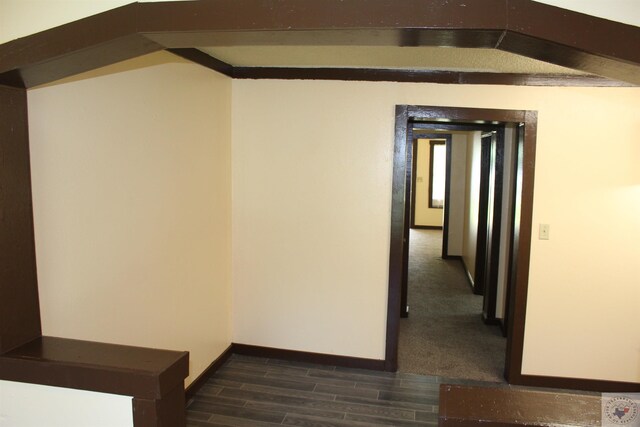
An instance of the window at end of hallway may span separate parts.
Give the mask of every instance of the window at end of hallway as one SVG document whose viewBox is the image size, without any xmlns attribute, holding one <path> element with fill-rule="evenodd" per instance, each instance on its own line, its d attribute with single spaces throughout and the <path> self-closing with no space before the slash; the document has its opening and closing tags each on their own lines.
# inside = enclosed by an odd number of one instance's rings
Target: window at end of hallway
<svg viewBox="0 0 640 427">
<path fill-rule="evenodd" d="M 430 157 L 429 204 L 429 208 L 443 208 L 444 206 L 445 185 L 446 177 L 446 147 L 444 141 L 432 140 L 430 143 Z"/>
</svg>

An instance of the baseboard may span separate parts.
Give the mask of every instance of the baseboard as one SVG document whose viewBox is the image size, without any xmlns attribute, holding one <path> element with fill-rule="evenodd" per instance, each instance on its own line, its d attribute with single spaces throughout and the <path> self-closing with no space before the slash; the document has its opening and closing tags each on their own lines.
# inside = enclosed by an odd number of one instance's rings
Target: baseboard
<svg viewBox="0 0 640 427">
<path fill-rule="evenodd" d="M 414 229 L 419 229 L 438 230 L 442 230 L 443 228 L 442 226 L 438 226 L 420 225 L 414 225 L 409 228 Z"/>
<path fill-rule="evenodd" d="M 233 354 L 288 360 L 302 362 L 381 371 L 385 371 L 385 361 L 381 360 L 299 351 L 232 343 L 200 376 L 186 388 L 185 393 L 186 401 L 192 398 L 205 383 L 229 358 Z M 640 383 L 621 382 L 601 380 L 529 375 L 518 375 L 517 378 L 510 379 L 509 384 L 535 387 L 554 388 L 601 392 L 628 392 L 635 393 L 640 392 Z"/>
<path fill-rule="evenodd" d="M 200 389 L 213 374 L 226 362 L 233 353 L 233 343 L 228 348 L 205 369 L 185 390 L 185 400 L 188 402 Z"/>
<path fill-rule="evenodd" d="M 462 257 L 458 255 L 445 255 L 447 256 L 442 256 L 443 259 L 450 260 L 458 260 L 463 262 Z"/>
<path fill-rule="evenodd" d="M 486 317 L 484 313 L 481 314 L 483 322 L 487 325 L 499 326 L 501 324 L 500 319 L 494 317 L 490 318 Z"/>
<path fill-rule="evenodd" d="M 502 332 L 503 337 L 507 337 L 507 325 L 505 325 L 504 320 L 505 319 L 498 319 L 499 321 L 500 328 Z"/>
<path fill-rule="evenodd" d="M 528 375 L 519 375 L 518 378 L 510 380 L 510 384 L 537 387 L 566 389 L 601 392 L 611 392 L 616 393 L 625 392 L 629 392 L 633 393 L 640 392 L 640 383 L 636 383 L 589 379 Z"/>
<path fill-rule="evenodd" d="M 318 364 L 382 371 L 385 369 L 385 360 L 370 359 L 336 355 L 282 349 L 234 343 L 232 346 L 232 353 L 250 356 L 279 359 Z"/>
<path fill-rule="evenodd" d="M 475 287 L 474 281 L 462 257 L 460 257 L 460 260 L 462 264 L 464 272 L 469 284 L 473 290 Z"/>
</svg>

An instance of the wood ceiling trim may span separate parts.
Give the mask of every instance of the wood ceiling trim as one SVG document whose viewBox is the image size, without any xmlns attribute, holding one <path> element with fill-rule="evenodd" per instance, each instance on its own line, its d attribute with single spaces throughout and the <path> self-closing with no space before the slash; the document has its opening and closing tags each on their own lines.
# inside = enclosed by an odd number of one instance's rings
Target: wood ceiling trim
<svg viewBox="0 0 640 427">
<path fill-rule="evenodd" d="M 138 4 L 131 4 L 22 38 L 0 45 L 0 84 L 21 87 L 31 87 L 132 58 L 163 49 L 163 47 L 137 33 L 138 15 Z"/>
<path fill-rule="evenodd" d="M 264 79 L 370 81 L 457 84 L 515 85 L 524 86 L 568 86 L 591 87 L 623 87 L 634 86 L 628 83 L 596 76 L 584 75 L 507 73 L 469 72 L 387 69 L 355 68 L 343 68 L 261 67 L 235 67 L 194 48 L 174 48 L 166 50 L 179 56 L 235 79 Z"/>
<path fill-rule="evenodd" d="M 400 6 L 397 0 L 366 0 L 310 2 L 306 0 L 283 0 L 271 2 L 260 0 L 218 0 L 220 1 L 140 3 L 129 5 L 0 45 L 0 84 L 31 87 L 162 49 L 200 46 L 262 44 L 266 45 L 289 44 L 306 45 L 310 44 L 475 47 L 490 47 L 638 85 L 640 81 L 640 28 L 525 0 L 488 0 L 481 2 L 454 2 L 442 0 L 404 0 Z"/>
<path fill-rule="evenodd" d="M 176 32 L 247 31 L 273 31 L 391 29 L 397 30 L 410 29 L 461 29 L 489 30 L 504 29 L 507 18 L 506 0 L 460 1 L 436 0 L 324 0 L 319 2 L 304 0 L 283 0 L 275 1 L 253 0 L 226 0 L 220 1 L 140 3 L 139 7 L 143 25 L 140 31 L 152 33 Z"/>
<path fill-rule="evenodd" d="M 640 63 L 640 28 L 633 26 L 564 9 L 528 0 L 507 0 L 509 11 L 506 29 L 513 34 L 519 34 L 540 40 L 544 40 L 586 53 L 596 53 L 601 57 L 633 63 Z"/>
</svg>

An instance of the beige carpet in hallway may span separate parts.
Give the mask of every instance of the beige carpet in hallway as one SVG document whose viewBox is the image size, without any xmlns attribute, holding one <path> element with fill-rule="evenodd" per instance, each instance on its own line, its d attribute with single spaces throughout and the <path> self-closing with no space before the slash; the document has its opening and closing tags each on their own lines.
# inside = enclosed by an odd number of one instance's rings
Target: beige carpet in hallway
<svg viewBox="0 0 640 427">
<path fill-rule="evenodd" d="M 506 340 L 502 335 L 499 327 L 486 325 L 481 321 L 482 297 L 472 293 L 461 264 L 459 260 L 445 260 L 441 259 L 442 230 L 411 230 L 408 297 L 409 317 L 401 320 L 399 343 L 399 371 L 453 378 L 462 378 L 483 381 L 504 382 L 503 376 Z"/>
</svg>

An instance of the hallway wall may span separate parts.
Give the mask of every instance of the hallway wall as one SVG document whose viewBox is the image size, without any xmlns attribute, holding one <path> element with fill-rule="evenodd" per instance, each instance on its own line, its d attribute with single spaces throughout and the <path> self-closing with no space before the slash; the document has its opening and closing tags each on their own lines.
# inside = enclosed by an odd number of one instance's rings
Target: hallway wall
<svg viewBox="0 0 640 427">
<path fill-rule="evenodd" d="M 42 327 L 45 335 L 140 346 L 190 351 L 190 383 L 231 344 L 231 147 L 231 79 L 166 53 L 160 52 L 28 91 L 31 158 L 35 234 Z"/>
<path fill-rule="evenodd" d="M 449 215 L 448 255 L 453 256 L 462 256 L 464 252 L 465 224 L 465 217 L 467 208 L 466 199 L 466 190 L 467 182 L 466 175 L 467 153 L 467 132 L 452 132 L 451 169 Z"/>
<path fill-rule="evenodd" d="M 465 191 L 464 230 L 463 242 L 462 259 L 472 283 L 475 283 L 475 272 L 478 226 L 480 183 L 481 161 L 481 132 L 470 132 L 467 136 L 466 168 L 465 175 L 466 182 Z"/>
<path fill-rule="evenodd" d="M 640 88 L 560 88 L 314 81 L 237 80 L 233 82 L 233 212 L 234 342 L 377 359 L 384 358 L 394 124 L 394 109 L 397 104 L 427 105 L 436 100 L 442 105 L 482 108 L 530 109 L 539 111 L 533 229 L 541 222 L 551 224 L 551 241 L 532 240 L 523 373 L 528 374 L 631 381 L 640 381 L 639 341 L 618 325 L 638 323 L 635 260 L 640 259 L 640 248 L 627 238 L 640 232 L 635 212 L 640 211 L 640 171 L 636 165 L 640 152 L 636 136 L 639 131 Z M 600 138 L 593 138 L 590 124 L 604 120 L 612 124 L 605 146 Z M 606 295 L 625 295 L 625 298 L 602 298 L 606 283 Z"/>
</svg>

